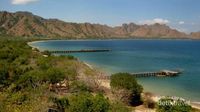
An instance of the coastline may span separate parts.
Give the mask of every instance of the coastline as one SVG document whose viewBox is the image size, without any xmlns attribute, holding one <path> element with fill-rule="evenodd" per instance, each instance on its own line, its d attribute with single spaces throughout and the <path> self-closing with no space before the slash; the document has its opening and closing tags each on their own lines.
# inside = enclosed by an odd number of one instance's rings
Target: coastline
<svg viewBox="0 0 200 112">
<path fill-rule="evenodd" d="M 87 63 L 83 61 L 83 63 L 91 69 L 94 69 L 94 67 L 90 64 Z"/>
<path fill-rule="evenodd" d="M 36 40 L 38 41 L 33 41 L 27 42 L 27 46 L 28 45 L 32 47 L 35 47 L 31 45 L 31 44 L 39 42 L 44 42 L 49 40 Z"/>
<path fill-rule="evenodd" d="M 29 44 L 34 43 L 41 42 L 56 41 L 105 41 L 120 40 L 170 40 L 168 41 L 173 40 L 177 41 L 181 40 L 185 40 L 196 41 L 200 41 L 200 39 L 183 38 L 92 38 L 78 39 L 66 39 L 68 38 L 64 39 L 66 38 L 62 39 L 56 39 L 52 38 L 54 39 L 48 39 L 34 40 L 27 43 L 31 43 Z"/>
<path fill-rule="evenodd" d="M 110 89 L 110 80 L 108 79 L 99 79 L 100 83 L 101 81 L 101 86 L 106 87 L 104 88 Z M 31 44 L 39 42 L 54 41 L 64 41 L 62 40 L 37 40 L 39 41 L 35 41 L 27 42 L 27 43 L 30 47 L 39 49 L 39 47 L 32 46 Z M 164 97 L 156 93 L 152 93 L 151 92 L 152 96 L 151 99 L 152 97 L 153 101 L 158 102 L 159 100 L 160 99 Z M 186 101 L 191 103 L 188 104 L 190 105 L 194 108 L 200 110 L 200 102 Z M 91 69 L 96 69 L 94 66 L 84 61 L 80 61 L 82 62 Z M 107 76 L 111 76 L 109 75 L 105 72 L 101 70 L 97 69 L 97 71 L 101 72 L 102 75 Z M 90 41 L 88 40 L 65 40 L 68 41 Z M 130 39 L 133 40 L 148 40 L 146 39 Z M 164 40 L 162 39 L 147 39 L 150 40 Z M 174 39 L 168 39 L 171 40 L 176 40 Z M 98 40 L 96 39 L 96 41 L 100 41 Z M 115 40 L 119 40 L 121 39 L 117 39 Z M 181 98 L 180 96 L 179 98 Z"/>
<path fill-rule="evenodd" d="M 148 92 L 143 92 L 143 94 L 148 93 L 152 94 L 151 95 L 150 99 L 151 98 L 154 102 L 158 102 L 161 98 L 163 98 L 167 96 L 162 96 L 156 93 Z M 110 80 L 108 79 L 99 79 L 100 83 L 101 81 L 101 86 L 104 87 L 108 88 L 106 89 L 111 89 L 109 84 L 110 82 Z M 200 102 L 196 102 L 188 100 L 185 101 L 188 102 L 189 105 L 191 105 L 191 107 L 196 109 L 200 110 Z M 83 63 L 91 69 L 95 69 L 92 65 L 88 63 L 83 61 Z M 170 96 L 170 97 L 174 98 L 172 97 L 183 99 L 185 98 L 174 96 Z M 104 73 L 102 74 L 107 76 L 109 75 L 104 72 L 105 71 L 102 72 L 101 70 L 101 73 Z"/>
</svg>

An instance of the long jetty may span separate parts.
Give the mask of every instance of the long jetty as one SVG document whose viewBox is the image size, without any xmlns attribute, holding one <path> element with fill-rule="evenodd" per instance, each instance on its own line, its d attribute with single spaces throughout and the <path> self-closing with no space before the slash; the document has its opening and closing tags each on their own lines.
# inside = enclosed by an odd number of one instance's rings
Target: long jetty
<svg viewBox="0 0 200 112">
<path fill-rule="evenodd" d="M 49 51 L 47 52 L 54 53 L 75 53 L 88 52 L 108 52 L 112 50 L 108 49 L 86 49 L 84 50 L 62 50 L 58 51 L 60 50 L 56 51 Z"/>
<path fill-rule="evenodd" d="M 177 76 L 182 73 L 180 70 L 176 71 L 164 70 L 160 70 L 162 71 L 154 72 L 144 72 L 136 73 L 132 73 L 130 74 L 134 76 L 135 77 L 139 77 L 137 78 L 142 77 L 172 77 Z M 110 76 L 104 76 L 100 77 L 103 79 L 110 79 Z"/>
<path fill-rule="evenodd" d="M 180 72 L 182 71 L 176 71 L 164 70 L 160 70 L 162 71 L 154 72 L 149 72 L 135 73 L 131 73 L 133 76 L 138 77 L 147 77 L 158 76 L 156 77 L 168 76 L 172 77 L 173 76 L 177 76 L 182 73 Z"/>
</svg>

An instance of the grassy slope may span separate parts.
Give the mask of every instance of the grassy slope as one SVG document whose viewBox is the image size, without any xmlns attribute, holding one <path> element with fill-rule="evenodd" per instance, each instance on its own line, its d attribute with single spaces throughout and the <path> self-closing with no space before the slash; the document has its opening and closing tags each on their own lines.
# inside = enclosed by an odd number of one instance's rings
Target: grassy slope
<svg viewBox="0 0 200 112">
<path fill-rule="evenodd" d="M 0 80 L 1 78 L 0 85 L 0 111 L 5 112 L 14 112 L 12 111 L 21 112 L 25 112 L 29 111 L 38 112 L 42 112 L 47 111 L 49 107 L 56 106 L 50 99 L 52 97 L 68 97 L 74 94 L 85 92 L 96 94 L 103 91 L 98 86 L 93 78 L 98 73 L 73 57 L 69 56 L 54 56 L 44 57 L 40 52 L 34 51 L 27 45 L 27 39 L 21 38 L 15 39 L 17 38 L 0 38 L 0 69 Z M 67 86 L 64 88 L 68 90 L 64 92 L 56 88 L 50 88 L 50 85 L 55 85 L 54 83 L 61 82 L 59 81 L 66 80 Z M 120 106 L 119 104 L 118 107 L 114 107 L 111 109 L 118 109 Z M 123 109 L 127 110 L 126 107 L 121 106 Z M 88 80 L 88 76 L 90 79 L 92 80 Z"/>
</svg>

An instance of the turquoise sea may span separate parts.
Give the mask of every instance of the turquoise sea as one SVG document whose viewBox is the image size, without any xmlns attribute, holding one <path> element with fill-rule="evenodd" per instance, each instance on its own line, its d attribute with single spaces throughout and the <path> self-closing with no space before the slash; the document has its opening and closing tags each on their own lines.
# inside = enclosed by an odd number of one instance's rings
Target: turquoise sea
<svg viewBox="0 0 200 112">
<path fill-rule="evenodd" d="M 70 50 L 93 49 L 109 49 L 113 50 L 109 52 L 83 53 L 78 53 L 70 54 L 79 58 L 79 59 L 88 63 L 99 69 L 103 70 L 109 74 L 120 72 L 138 72 L 155 71 L 159 71 L 164 69 L 171 70 L 175 70 L 180 69 L 184 71 L 180 76 L 176 77 L 154 77 L 138 78 L 139 83 L 143 85 L 145 90 L 151 92 L 161 95 L 177 96 L 182 97 L 189 100 L 196 101 L 200 101 L 200 40 L 68 40 L 52 40 L 48 41 L 34 42 L 30 44 L 33 46 L 38 47 L 42 50 Z"/>
</svg>

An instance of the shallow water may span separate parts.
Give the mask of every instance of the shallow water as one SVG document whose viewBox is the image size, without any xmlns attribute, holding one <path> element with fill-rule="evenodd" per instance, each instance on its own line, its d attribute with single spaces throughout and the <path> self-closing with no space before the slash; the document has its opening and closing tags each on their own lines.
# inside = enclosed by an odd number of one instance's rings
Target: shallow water
<svg viewBox="0 0 200 112">
<path fill-rule="evenodd" d="M 30 44 L 37 47 L 38 47 L 42 50 L 70 50 L 93 49 L 110 49 L 113 51 L 109 52 L 77 53 L 71 54 L 88 63 L 96 67 L 105 71 L 109 74 L 119 72 L 138 72 L 155 71 L 159 71 L 165 69 L 171 70 L 175 70 L 180 69 L 185 71 L 180 76 L 171 78 L 169 77 L 165 77 L 160 78 L 156 77 L 138 78 L 139 83 L 141 83 L 144 87 L 145 91 L 148 91 L 162 95 L 178 96 L 195 101 L 200 101 L 200 48 L 200 41 L 196 40 L 102 40 L 72 41 L 67 41 L 63 40 L 61 41 L 53 41 L 35 42 Z"/>
</svg>

